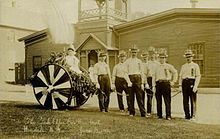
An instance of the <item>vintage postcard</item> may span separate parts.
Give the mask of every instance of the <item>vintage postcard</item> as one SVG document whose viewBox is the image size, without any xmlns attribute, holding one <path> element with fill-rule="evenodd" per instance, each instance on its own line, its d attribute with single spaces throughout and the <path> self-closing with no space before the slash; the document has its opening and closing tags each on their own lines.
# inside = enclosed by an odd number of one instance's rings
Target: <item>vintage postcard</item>
<svg viewBox="0 0 220 139">
<path fill-rule="evenodd" d="M 215 139 L 220 138 L 220 27 L 220 0 L 61 0 L 0 0 L 0 138 L 6 139 L 11 138 L 20 139 L 48 139 L 52 138 L 67 139 L 101 139 L 105 138 L 130 139 L 162 138 L 166 139 L 177 138 L 183 139 L 188 138 L 206 138 Z"/>
</svg>

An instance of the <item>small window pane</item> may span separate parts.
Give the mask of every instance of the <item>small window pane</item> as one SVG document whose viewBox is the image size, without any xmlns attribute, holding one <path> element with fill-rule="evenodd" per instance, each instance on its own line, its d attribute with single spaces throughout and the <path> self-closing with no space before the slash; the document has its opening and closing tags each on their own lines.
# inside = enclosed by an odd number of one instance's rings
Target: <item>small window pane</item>
<svg viewBox="0 0 220 139">
<path fill-rule="evenodd" d="M 33 56 L 33 72 L 36 72 L 41 68 L 42 64 L 42 57 L 40 56 Z"/>
<path fill-rule="evenodd" d="M 204 72 L 204 55 L 203 51 L 204 53 L 205 42 L 194 42 L 196 43 L 192 43 L 188 45 L 188 48 L 192 50 L 195 55 L 193 61 L 199 65 L 201 72 L 202 75 Z"/>
</svg>

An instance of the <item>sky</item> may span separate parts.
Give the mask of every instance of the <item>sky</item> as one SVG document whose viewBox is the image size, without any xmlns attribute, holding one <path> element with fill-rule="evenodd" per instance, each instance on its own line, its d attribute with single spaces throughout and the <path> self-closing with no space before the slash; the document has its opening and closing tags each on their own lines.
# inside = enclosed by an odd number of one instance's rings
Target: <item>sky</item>
<svg viewBox="0 0 220 139">
<path fill-rule="evenodd" d="M 160 12 L 174 8 L 189 8 L 191 7 L 190 0 L 131 0 L 131 11 L 132 13 L 137 12 L 143 12 L 147 14 L 152 14 Z M 197 2 L 197 7 L 200 8 L 220 8 L 220 0 L 199 0 L 198 4 Z M 89 8 L 95 3 L 94 0 L 82 0 L 83 4 L 84 7 Z M 71 5 L 73 5 L 74 9 L 77 9 L 77 0 L 69 0 L 69 4 Z M 73 21 L 77 21 L 77 13 L 76 15 L 76 16 L 72 18 Z M 71 11 L 71 9 L 68 10 Z M 66 10 L 68 11 L 67 8 Z M 75 11 L 77 12 L 77 10 Z"/>
<path fill-rule="evenodd" d="M 27 10 L 44 13 L 48 6 L 48 1 L 56 1 L 60 10 L 62 14 L 68 21 L 73 22 L 77 22 L 78 12 L 77 14 L 78 8 L 78 0 L 0 0 L 1 4 L 9 4 L 13 1 L 16 1 L 16 4 L 18 8 L 23 8 Z M 174 8 L 189 8 L 191 7 L 190 2 L 190 0 L 131 0 L 131 11 L 132 13 L 137 12 L 143 12 L 147 14 L 151 14 L 160 12 Z M 198 8 L 220 8 L 220 0 L 199 0 L 198 4 L 197 5 Z M 82 0 L 83 6 L 85 8 L 90 9 L 88 8 L 93 8 L 97 5 L 95 5 L 95 0 Z"/>
<path fill-rule="evenodd" d="M 146 13 L 155 13 L 170 9 L 175 8 L 189 8 L 191 7 L 190 0 L 132 0 L 132 11 L 139 11 L 137 10 L 144 11 Z M 199 0 L 198 4 L 197 2 L 197 7 L 200 8 L 220 8 L 220 0 Z"/>
<path fill-rule="evenodd" d="M 13 2 L 14 7 L 34 12 L 40 13 L 43 23 L 37 23 L 42 25 L 43 28 L 49 28 L 53 37 L 56 43 L 71 42 L 73 41 L 74 36 L 71 32 L 71 23 L 76 23 L 78 19 L 78 0 L 0 0 L 0 4 L 6 6 L 12 6 Z M 191 6 L 190 0 L 131 0 L 131 13 L 140 12 L 147 14 L 147 15 L 156 13 L 175 8 L 190 8 Z M 197 7 L 200 8 L 220 8 L 220 0 L 199 0 Z M 97 7 L 95 0 L 82 0 L 82 9 L 92 9 Z M 114 0 L 109 1 L 109 5 L 114 6 Z"/>
</svg>

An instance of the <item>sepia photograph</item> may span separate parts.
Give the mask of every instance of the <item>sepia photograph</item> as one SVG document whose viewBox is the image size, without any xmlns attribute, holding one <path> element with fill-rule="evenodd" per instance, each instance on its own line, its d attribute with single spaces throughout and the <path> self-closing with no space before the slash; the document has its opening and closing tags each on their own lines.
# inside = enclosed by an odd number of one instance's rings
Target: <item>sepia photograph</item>
<svg viewBox="0 0 220 139">
<path fill-rule="evenodd" d="M 0 0 L 0 139 L 149 139 L 220 139 L 220 0 Z"/>
</svg>

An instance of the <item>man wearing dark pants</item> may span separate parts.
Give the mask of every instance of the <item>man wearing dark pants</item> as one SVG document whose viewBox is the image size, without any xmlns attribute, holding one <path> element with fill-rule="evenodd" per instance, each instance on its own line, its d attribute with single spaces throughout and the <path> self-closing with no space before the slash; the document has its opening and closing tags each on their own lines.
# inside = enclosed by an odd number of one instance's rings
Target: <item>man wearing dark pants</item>
<svg viewBox="0 0 220 139">
<path fill-rule="evenodd" d="M 140 50 L 135 46 L 128 50 L 131 52 L 131 57 L 126 60 L 125 65 L 126 63 L 126 68 L 131 82 L 132 84 L 129 89 L 129 93 L 130 105 L 129 114 L 130 116 L 134 116 L 135 114 L 134 102 L 135 96 L 136 94 L 136 97 L 139 109 L 142 117 L 144 117 L 146 116 L 146 112 L 144 107 L 143 98 L 144 82 L 142 62 L 141 60 L 137 58 L 137 52 Z"/>
<path fill-rule="evenodd" d="M 134 116 L 135 114 L 135 110 L 134 106 L 135 96 L 136 94 L 136 97 L 138 105 L 141 115 L 141 117 L 145 117 L 146 113 L 143 102 L 143 91 L 141 89 L 141 75 L 129 75 L 129 77 L 132 83 L 132 86 L 129 91 L 130 103 L 130 108 L 129 112 L 130 116 Z"/>
<path fill-rule="evenodd" d="M 128 89 L 128 86 L 131 86 L 131 83 L 127 73 L 125 64 L 124 63 L 126 59 L 126 52 L 122 50 L 123 51 L 120 51 L 118 56 L 119 58 L 119 62 L 118 64 L 114 66 L 112 76 L 112 90 L 116 89 L 118 102 L 119 108 L 121 112 L 124 112 L 125 108 L 124 109 L 123 98 L 123 91 L 125 92 L 127 101 L 128 111 L 130 106 L 130 105 Z"/>
<path fill-rule="evenodd" d="M 109 76 L 107 75 L 98 75 L 98 82 L 100 85 L 100 91 L 103 91 L 101 92 L 100 92 L 98 96 L 99 100 L 100 111 L 103 111 L 108 112 L 108 109 L 110 97 L 110 85 Z"/>
<path fill-rule="evenodd" d="M 148 49 L 148 60 L 147 64 L 148 70 L 146 77 L 147 75 L 147 82 L 149 86 L 149 88 L 146 88 L 147 96 L 147 117 L 150 117 L 152 112 L 152 103 L 153 93 L 156 93 L 152 91 L 155 91 L 155 88 L 153 88 L 152 83 L 153 72 L 155 71 L 156 67 L 159 63 L 156 59 L 156 51 L 154 47 L 150 46 Z"/>
<path fill-rule="evenodd" d="M 145 106 L 145 93 L 146 93 L 150 92 L 148 90 L 150 89 L 147 82 L 146 78 L 149 70 L 148 67 L 148 56 L 149 56 L 147 51 L 145 51 L 141 54 L 142 60 L 142 62 L 143 66 L 142 64 L 143 68 L 144 76 L 144 80 L 145 86 L 144 87 L 142 99 L 143 99 L 143 103 Z"/>
<path fill-rule="evenodd" d="M 166 110 L 166 118 L 167 120 L 171 120 L 171 86 L 173 86 L 177 79 L 177 70 L 171 65 L 167 63 L 166 62 L 166 58 L 169 56 L 166 54 L 166 50 L 163 50 L 163 48 L 159 54 L 159 59 L 160 63 L 157 66 L 154 75 L 153 80 L 155 80 L 156 85 L 156 92 L 155 94 L 157 102 L 157 114 L 158 118 L 162 118 L 162 96 L 164 99 Z M 152 82 L 154 83 L 154 81 Z M 155 84 L 153 85 L 154 86 Z"/>
<path fill-rule="evenodd" d="M 108 112 L 108 108 L 110 99 L 110 87 L 111 89 L 110 71 L 109 67 L 106 63 L 105 61 L 106 57 L 107 54 L 102 52 L 102 53 L 99 54 L 99 62 L 94 65 L 94 69 L 95 73 L 94 72 L 95 78 L 96 87 L 99 89 L 98 100 L 99 98 L 99 107 L 101 112 Z"/>
<path fill-rule="evenodd" d="M 166 110 L 166 119 L 170 120 L 171 116 L 171 92 L 170 85 L 169 81 L 164 81 L 160 80 L 162 81 L 157 81 L 156 84 L 156 92 L 157 108 L 157 114 L 158 118 L 162 118 L 162 96 L 164 99 Z"/>
<path fill-rule="evenodd" d="M 153 93 L 152 89 L 153 91 L 152 82 L 152 77 L 147 77 L 147 82 L 149 86 L 149 90 L 148 88 L 146 88 L 147 96 L 147 117 L 150 117 L 152 112 L 152 103 Z"/>
<path fill-rule="evenodd" d="M 193 55 L 192 50 L 188 49 L 185 52 L 184 56 L 186 59 L 187 63 L 182 66 L 180 71 L 179 78 L 179 84 L 181 91 L 182 89 L 183 97 L 183 104 L 185 115 L 185 119 L 190 119 L 195 120 L 196 108 L 196 101 L 198 86 L 201 78 L 200 71 L 198 64 L 197 64 L 192 61 L 193 59 L 194 53 Z M 190 116 L 189 104 L 189 100 L 190 98 L 191 106 L 191 114 Z"/>
<path fill-rule="evenodd" d="M 125 92 L 126 96 L 127 103 L 128 109 L 129 111 L 129 104 L 130 106 L 129 98 L 128 85 L 125 79 L 120 77 L 116 77 L 115 82 L 115 86 L 117 87 L 115 87 L 117 92 L 117 96 L 119 108 L 121 112 L 124 112 L 125 110 L 123 102 L 123 91 Z"/>
</svg>

